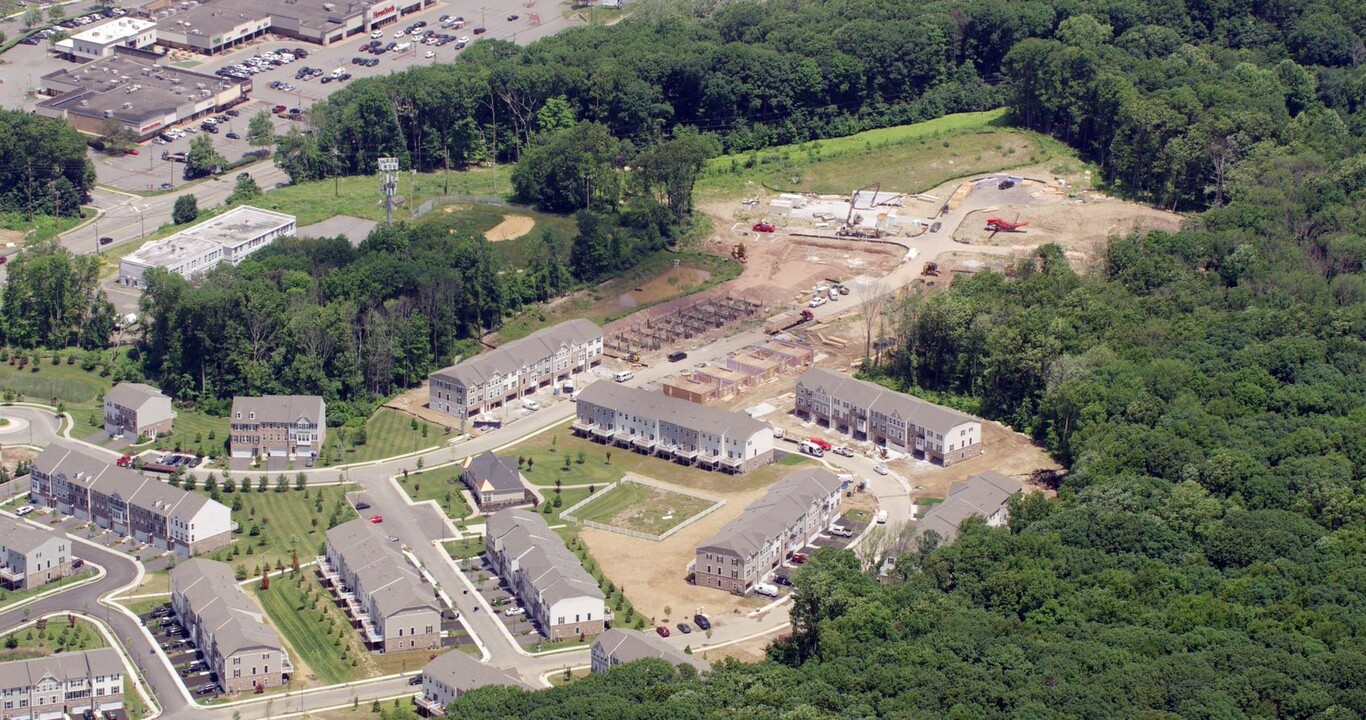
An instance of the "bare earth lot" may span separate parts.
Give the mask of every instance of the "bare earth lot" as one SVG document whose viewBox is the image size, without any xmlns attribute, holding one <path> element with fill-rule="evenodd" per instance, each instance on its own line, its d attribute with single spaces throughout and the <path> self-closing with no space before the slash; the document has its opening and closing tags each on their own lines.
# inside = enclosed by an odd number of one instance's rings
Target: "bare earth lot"
<svg viewBox="0 0 1366 720">
<path fill-rule="evenodd" d="M 623 481 L 609 491 L 594 496 L 593 500 L 578 510 L 576 514 L 579 519 L 652 535 L 660 535 L 710 507 L 713 503 L 703 498 L 635 482 Z"/>
</svg>

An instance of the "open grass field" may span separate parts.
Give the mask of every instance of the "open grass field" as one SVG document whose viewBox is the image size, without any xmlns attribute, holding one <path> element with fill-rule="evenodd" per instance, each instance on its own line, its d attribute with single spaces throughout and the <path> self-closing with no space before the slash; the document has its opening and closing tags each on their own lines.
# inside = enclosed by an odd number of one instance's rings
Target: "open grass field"
<svg viewBox="0 0 1366 720">
<path fill-rule="evenodd" d="M 326 531 L 333 517 L 338 524 L 357 517 L 354 508 L 344 500 L 344 493 L 355 489 L 355 485 L 335 485 L 308 487 L 299 492 L 291 488 L 282 493 L 274 490 L 276 479 L 272 477 L 267 480 L 270 487 L 266 493 L 249 492 L 220 493 L 220 501 L 233 508 L 232 517 L 241 529 L 230 546 L 215 551 L 209 557 L 231 564 L 234 568 L 244 566 L 249 576 L 259 575 L 258 565 L 273 568 L 291 565 L 293 552 L 297 550 L 301 563 L 307 562 L 320 553 Z M 196 489 L 205 495 L 202 484 Z"/>
<path fill-rule="evenodd" d="M 329 429 L 323 455 L 328 465 L 371 461 L 409 453 L 422 449 L 444 444 L 445 438 L 440 428 L 416 419 L 412 416 L 389 408 L 380 408 L 366 421 L 365 444 L 356 446 L 357 431 L 347 428 L 335 428 Z"/>
<path fill-rule="evenodd" d="M 4 612 L 8 608 L 29 598 L 59 588 L 79 583 L 94 575 L 96 570 L 88 566 L 64 578 L 42 585 L 18 591 L 0 590 L 0 612 Z"/>
<path fill-rule="evenodd" d="M 108 646 L 104 638 L 93 625 L 78 619 L 73 626 L 64 617 L 48 619 L 46 629 L 40 630 L 33 626 L 6 634 L 6 640 L 13 635 L 19 646 L 15 648 L 0 647 L 0 662 L 36 658 L 67 652 L 74 652 L 99 648 Z"/>
<path fill-rule="evenodd" d="M 293 578 L 281 576 L 272 580 L 269 589 L 262 591 L 256 583 L 250 587 L 273 624 L 287 643 L 296 668 L 295 675 L 307 685 L 326 685 L 346 682 L 362 676 L 357 669 L 367 653 L 361 644 L 357 632 L 349 626 L 342 611 L 336 607 L 313 573 L 306 570 Z M 304 673 L 299 672 L 299 665 L 307 666 Z"/>
<path fill-rule="evenodd" d="M 464 486 L 459 483 L 460 466 L 452 466 L 434 471 L 411 474 L 406 480 L 400 477 L 399 484 L 412 501 L 417 502 L 436 500 L 448 517 L 458 520 L 468 517 L 472 512 L 471 508 L 466 504 L 460 491 Z"/>
<path fill-rule="evenodd" d="M 454 235 L 485 237 L 487 232 L 500 225 L 507 218 L 525 218 L 531 222 L 531 230 L 520 237 L 494 240 L 492 249 L 494 257 L 500 260 L 504 272 L 514 272 L 526 266 L 541 246 L 542 230 L 551 229 L 558 233 L 561 239 L 566 241 L 576 234 L 577 228 L 573 217 L 542 213 L 522 205 L 496 205 L 480 203 L 455 203 L 434 210 L 421 218 L 417 223 L 441 228 Z"/>
<path fill-rule="evenodd" d="M 698 497 L 632 482 L 623 482 L 600 494 L 577 511 L 578 519 L 653 535 L 660 535 L 710 507 L 714 502 Z"/>
<path fill-rule="evenodd" d="M 955 114 L 920 123 L 872 130 L 849 136 L 776 147 L 759 152 L 718 157 L 709 161 L 696 189 L 700 198 L 718 198 L 752 194 L 757 184 L 776 192 L 812 192 L 826 194 L 845 194 L 872 182 L 881 182 L 883 191 L 919 193 L 957 177 L 1044 162 L 1061 150 L 1060 144 L 1040 135 L 1006 128 L 1004 109 L 991 111 Z"/>
<path fill-rule="evenodd" d="M 93 211 L 87 208 L 82 208 L 82 217 L 62 217 L 58 218 L 48 215 L 35 215 L 30 219 L 25 213 L 9 212 L 0 213 L 0 230 L 8 230 L 22 232 L 32 232 L 28 239 L 44 240 L 61 234 L 80 224 L 93 215 Z"/>
</svg>

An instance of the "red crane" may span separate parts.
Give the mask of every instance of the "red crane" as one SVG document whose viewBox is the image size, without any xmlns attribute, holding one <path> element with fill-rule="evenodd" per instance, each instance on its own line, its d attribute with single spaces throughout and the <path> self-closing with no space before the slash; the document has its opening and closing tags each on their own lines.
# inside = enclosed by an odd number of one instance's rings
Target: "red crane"
<svg viewBox="0 0 1366 720">
<path fill-rule="evenodd" d="M 992 233 L 1001 232 L 1022 232 L 1021 228 L 1027 226 L 1029 222 L 1008 221 L 998 217 L 991 217 L 986 220 L 986 229 Z"/>
</svg>

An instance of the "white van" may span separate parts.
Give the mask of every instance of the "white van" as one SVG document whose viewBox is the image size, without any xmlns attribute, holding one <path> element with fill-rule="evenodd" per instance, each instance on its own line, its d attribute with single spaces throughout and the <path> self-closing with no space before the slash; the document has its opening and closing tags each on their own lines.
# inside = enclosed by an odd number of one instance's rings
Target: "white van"
<svg viewBox="0 0 1366 720">
<path fill-rule="evenodd" d="M 411 46 L 411 42 L 401 42 L 394 48 L 394 52 L 401 53 L 407 51 Z"/>
<path fill-rule="evenodd" d="M 618 371 L 613 375 L 613 379 L 615 382 L 622 383 L 630 380 L 634 378 L 634 373 L 631 371 Z"/>
<path fill-rule="evenodd" d="M 879 510 L 875 516 L 875 522 L 878 524 L 886 524 L 888 520 L 889 515 L 887 510 Z"/>
<path fill-rule="evenodd" d="M 803 440 L 800 444 L 800 449 L 802 453 L 815 457 L 823 457 L 825 451 L 820 446 L 808 440 Z"/>
<path fill-rule="evenodd" d="M 777 586 L 765 583 L 758 583 L 753 587 L 753 592 L 757 594 L 775 598 L 779 596 L 779 590 Z"/>
</svg>

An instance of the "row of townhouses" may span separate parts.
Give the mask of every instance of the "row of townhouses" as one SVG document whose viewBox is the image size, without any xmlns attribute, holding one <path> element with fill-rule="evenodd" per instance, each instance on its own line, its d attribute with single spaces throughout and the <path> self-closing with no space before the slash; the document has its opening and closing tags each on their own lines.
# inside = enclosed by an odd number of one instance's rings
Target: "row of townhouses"
<svg viewBox="0 0 1366 720">
<path fill-rule="evenodd" d="M 698 586 L 717 588 L 740 594 L 748 593 L 780 566 L 787 557 L 809 543 L 839 518 L 842 499 L 841 480 L 825 469 L 811 469 L 790 473 L 769 489 L 765 496 L 752 504 L 710 538 L 697 547 L 694 563 L 695 582 Z"/>
<path fill-rule="evenodd" d="M 325 443 L 326 427 L 326 403 L 320 396 L 265 396 L 253 397 L 239 396 L 234 398 L 230 413 L 230 445 L 232 458 L 270 457 L 317 457 Z"/>
<path fill-rule="evenodd" d="M 541 514 L 519 509 L 505 509 L 488 517 L 485 531 L 487 557 L 494 570 L 508 585 L 544 635 L 551 640 L 596 635 L 604 631 L 606 619 L 605 597 L 594 578 L 585 571 L 577 557 L 566 547 L 562 538 L 549 528 Z"/>
<path fill-rule="evenodd" d="M 326 534 L 326 555 L 319 558 L 319 570 L 340 599 L 370 648 L 387 652 L 406 650 L 440 648 L 442 641 L 441 627 L 442 613 L 434 590 L 410 565 L 396 544 L 388 540 L 375 525 L 364 519 L 358 518 L 328 530 Z"/>
<path fill-rule="evenodd" d="M 929 460 L 946 466 L 981 454 L 982 430 L 980 420 L 976 417 L 871 383 L 817 368 L 809 370 L 799 377 L 796 388 L 795 409 L 798 415 L 814 420 L 851 437 Z"/>
<path fill-rule="evenodd" d="M 186 556 L 217 549 L 231 543 L 232 520 L 229 508 L 199 494 L 183 491 L 159 480 L 146 478 L 131 469 L 120 467 L 69 441 L 55 440 L 33 462 L 31 473 L 31 494 L 34 505 L 53 508 L 62 514 L 93 522 L 98 526 Z"/>
<path fill-rule="evenodd" d="M 177 566 L 171 572 L 172 607 L 187 635 L 204 656 L 208 666 L 224 690 L 231 693 L 276 687 L 284 684 L 293 670 L 289 656 L 275 630 L 264 622 L 262 611 L 247 596 L 235 579 L 232 569 L 224 563 L 202 559 L 193 559 Z"/>
<path fill-rule="evenodd" d="M 953 484 L 944 502 L 934 506 L 924 514 L 917 526 L 917 535 L 934 530 L 945 544 L 957 538 L 960 525 L 970 517 L 981 516 L 989 527 L 998 527 L 1006 523 L 1009 518 L 1007 503 L 1011 497 L 1021 492 L 1024 486 L 1019 482 L 996 471 L 987 471 Z"/>
<path fill-rule="evenodd" d="M 103 403 L 105 431 L 111 436 L 121 436 L 130 441 L 135 441 L 140 435 L 150 439 L 171 432 L 177 414 L 172 408 L 172 399 L 161 393 L 157 388 L 141 383 L 124 382 L 116 384 L 105 396 Z"/>
<path fill-rule="evenodd" d="M 453 650 L 435 658 L 422 668 L 421 675 L 422 692 L 417 698 L 418 707 L 429 717 L 444 717 L 446 706 L 470 691 L 487 686 L 504 686 L 528 689 L 521 681 L 508 673 L 481 662 L 459 650 Z"/>
<path fill-rule="evenodd" d="M 472 418 L 541 389 L 568 382 L 575 376 L 599 365 L 603 356 L 603 335 L 600 328 L 589 320 L 575 319 L 547 328 L 493 350 L 432 373 L 429 377 L 429 405 L 432 410 L 459 418 Z"/>
<path fill-rule="evenodd" d="M 49 720 L 65 716 L 79 717 L 86 711 L 96 714 L 123 710 L 124 666 L 117 652 L 110 647 L 68 654 L 0 663 L 0 699 L 3 703 L 3 717 L 9 720 Z"/>
<path fill-rule="evenodd" d="M 608 443 L 702 468 L 744 474 L 774 460 L 774 441 L 771 426 L 746 414 L 718 409 L 613 382 L 598 381 L 583 389 L 577 399 L 577 418 L 572 427 L 575 433 L 603 443 Z"/>
<path fill-rule="evenodd" d="M 9 590 L 19 590 L 37 587 L 69 575 L 72 569 L 73 551 L 71 540 L 63 533 L 44 530 L 8 516 L 0 516 L 0 585 Z"/>
<path fill-rule="evenodd" d="M 671 645 L 657 637 L 637 630 L 612 628 L 606 631 L 596 640 L 591 649 L 591 672 L 597 673 L 604 672 L 617 665 L 647 659 L 659 659 L 676 666 L 687 665 L 694 668 L 700 673 L 710 672 L 712 666 L 708 662 Z"/>
</svg>

